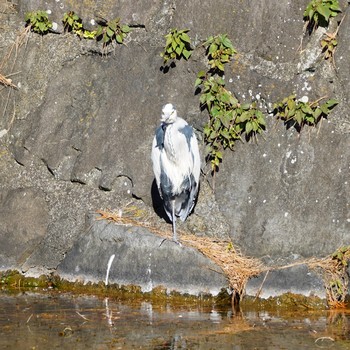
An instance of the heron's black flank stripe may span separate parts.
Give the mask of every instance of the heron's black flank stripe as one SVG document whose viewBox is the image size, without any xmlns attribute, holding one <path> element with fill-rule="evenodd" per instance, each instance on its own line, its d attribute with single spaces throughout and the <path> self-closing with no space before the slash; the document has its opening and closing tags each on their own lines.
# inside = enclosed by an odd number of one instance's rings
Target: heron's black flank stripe
<svg viewBox="0 0 350 350">
<path fill-rule="evenodd" d="M 166 126 L 163 127 L 163 123 L 161 126 L 157 128 L 155 136 L 156 136 L 156 147 L 160 149 L 161 151 L 164 147 L 164 143 L 165 131 Z"/>
<path fill-rule="evenodd" d="M 165 172 L 161 168 L 160 181 L 160 186 L 162 194 L 162 197 L 165 202 L 170 200 L 175 195 L 171 192 L 173 192 L 173 187 L 171 182 L 169 178 Z"/>
</svg>

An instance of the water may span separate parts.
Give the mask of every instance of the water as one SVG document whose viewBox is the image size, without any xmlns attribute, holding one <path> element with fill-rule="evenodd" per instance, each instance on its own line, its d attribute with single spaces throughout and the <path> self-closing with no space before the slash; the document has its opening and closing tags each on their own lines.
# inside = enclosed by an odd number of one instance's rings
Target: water
<svg viewBox="0 0 350 350">
<path fill-rule="evenodd" d="M 214 307 L 188 306 L 175 306 L 165 303 L 154 303 L 143 301 L 129 301 L 89 296 L 81 296 L 51 292 L 46 294 L 24 292 L 16 294 L 0 292 L 0 349 L 34 350 L 49 349 L 159 349 L 231 349 L 235 350 L 256 349 L 350 349 L 350 313 L 346 311 L 319 311 L 299 312 L 277 311 L 273 312 L 261 311 L 244 311 L 235 315 L 230 308 L 219 309 Z"/>
</svg>

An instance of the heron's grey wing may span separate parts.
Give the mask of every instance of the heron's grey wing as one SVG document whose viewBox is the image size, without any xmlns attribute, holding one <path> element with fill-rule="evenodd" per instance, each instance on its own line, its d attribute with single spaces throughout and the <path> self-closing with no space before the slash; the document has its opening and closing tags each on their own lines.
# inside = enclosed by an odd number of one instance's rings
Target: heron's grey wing
<svg viewBox="0 0 350 350">
<path fill-rule="evenodd" d="M 162 128 L 162 127 L 157 128 L 153 141 L 152 146 L 152 148 L 151 157 L 153 165 L 153 170 L 158 189 L 161 196 L 160 187 L 160 182 L 161 170 L 160 157 L 161 151 L 163 148 L 164 132 Z"/>
<path fill-rule="evenodd" d="M 196 183 L 197 189 L 198 190 L 199 181 L 200 173 L 201 162 L 198 144 L 197 138 L 196 137 L 194 132 L 193 135 L 191 138 L 190 142 L 191 146 L 190 147 L 192 155 L 193 161 L 193 170 L 192 172 Z"/>
<path fill-rule="evenodd" d="M 198 143 L 192 127 L 188 126 L 184 132 L 189 148 L 190 155 L 189 174 L 184 180 L 182 187 L 184 188 L 184 192 L 179 196 L 179 202 L 182 201 L 181 206 L 180 214 L 180 218 L 183 222 L 193 209 L 197 195 L 199 186 L 200 166 L 200 156 L 199 152 Z"/>
<path fill-rule="evenodd" d="M 200 156 L 198 144 L 197 139 L 194 133 L 190 141 L 191 143 L 191 150 L 193 162 L 193 168 L 192 172 L 193 178 L 193 182 L 191 188 L 190 199 L 189 203 L 190 203 L 189 213 L 191 212 L 195 204 L 195 203 L 197 196 L 199 187 L 200 167 L 201 162 L 200 161 Z"/>
</svg>

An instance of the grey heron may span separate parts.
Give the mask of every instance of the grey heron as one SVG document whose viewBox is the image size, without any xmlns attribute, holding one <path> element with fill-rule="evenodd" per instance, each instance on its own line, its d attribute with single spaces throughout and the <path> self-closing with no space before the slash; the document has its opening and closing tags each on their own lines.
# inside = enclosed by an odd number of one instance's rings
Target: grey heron
<svg viewBox="0 0 350 350">
<path fill-rule="evenodd" d="M 156 130 L 152 146 L 152 154 L 153 170 L 159 193 L 163 201 L 164 209 L 172 223 L 173 231 L 173 241 L 178 243 L 176 229 L 176 218 L 178 217 L 184 222 L 194 207 L 199 186 L 200 166 L 200 158 L 198 145 L 196 137 L 192 127 L 183 119 L 177 116 L 177 112 L 173 105 L 169 103 L 162 108 L 161 124 Z"/>
</svg>

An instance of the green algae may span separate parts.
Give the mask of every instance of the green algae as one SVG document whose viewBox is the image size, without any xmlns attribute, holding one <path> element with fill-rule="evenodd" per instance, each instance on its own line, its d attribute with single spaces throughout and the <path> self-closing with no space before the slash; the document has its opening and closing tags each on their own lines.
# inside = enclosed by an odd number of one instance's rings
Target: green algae
<svg viewBox="0 0 350 350">
<path fill-rule="evenodd" d="M 314 295 L 308 296 L 288 292 L 276 297 L 271 297 L 266 299 L 250 297 L 245 297 L 241 303 L 241 307 L 245 309 L 272 311 L 281 310 L 297 311 L 318 310 L 324 310 L 328 309 L 326 300 Z"/>
<path fill-rule="evenodd" d="M 63 279 L 57 275 L 42 275 L 37 278 L 26 276 L 17 271 L 8 271 L 4 272 L 0 272 L 0 288 L 7 291 L 30 290 L 37 291 L 54 290 L 58 292 L 89 295 L 95 295 L 101 297 L 108 297 L 120 300 L 129 300 L 154 302 L 160 304 L 164 303 L 176 305 L 201 305 L 205 306 L 216 305 L 230 305 L 231 296 L 223 290 L 216 297 L 209 294 L 193 295 L 168 290 L 162 286 L 158 286 L 154 288 L 149 292 L 142 292 L 141 287 L 133 285 L 125 285 L 111 284 L 106 286 L 103 282 L 95 283 L 89 282 L 85 283 L 78 281 L 73 282 Z"/>
<path fill-rule="evenodd" d="M 89 295 L 94 295 L 102 297 L 109 297 L 121 300 L 147 301 L 159 304 L 163 303 L 177 305 L 229 306 L 231 303 L 231 295 L 224 288 L 216 297 L 209 294 L 193 295 L 168 290 L 162 286 L 158 286 L 149 292 L 142 292 L 141 287 L 133 285 L 124 285 L 112 284 L 106 286 L 103 282 L 95 283 L 90 282 L 84 283 L 79 281 L 71 282 L 63 279 L 57 275 L 53 274 L 49 275 L 43 275 L 37 278 L 26 276 L 17 271 L 8 271 L 4 272 L 0 272 L 0 287 L 2 290 L 13 291 L 24 290 L 43 291 L 52 289 L 59 292 Z M 298 294 L 288 293 L 283 294 L 283 295 L 266 299 L 244 296 L 240 302 L 240 308 L 246 310 L 261 310 L 270 311 L 283 310 L 293 311 L 324 310 L 328 309 L 326 301 L 316 296 L 306 296 Z"/>
</svg>

